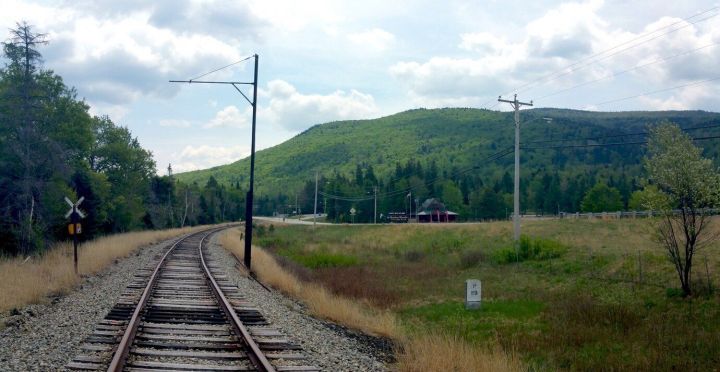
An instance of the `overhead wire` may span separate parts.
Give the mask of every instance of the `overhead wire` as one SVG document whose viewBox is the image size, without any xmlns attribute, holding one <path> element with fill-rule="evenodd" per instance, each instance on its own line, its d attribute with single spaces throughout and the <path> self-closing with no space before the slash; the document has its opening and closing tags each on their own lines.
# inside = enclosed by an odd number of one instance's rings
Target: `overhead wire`
<svg viewBox="0 0 720 372">
<path fill-rule="evenodd" d="M 548 146 L 526 147 L 522 147 L 520 148 L 526 150 L 547 149 L 572 148 L 595 147 L 608 147 L 630 145 L 639 145 L 646 144 L 649 142 L 646 140 L 642 141 L 622 142 L 613 143 L 599 144 L 566 145 Z M 690 139 L 693 141 L 697 141 L 715 139 L 719 139 L 720 135 L 714 135 L 716 136 L 694 137 Z"/>
<path fill-rule="evenodd" d="M 561 142 L 584 141 L 592 141 L 604 139 L 609 138 L 626 137 L 633 136 L 646 135 L 650 134 L 647 131 L 639 132 L 600 136 L 580 138 L 558 139 L 539 140 L 533 141 L 529 141 L 521 143 L 521 145 L 524 144 L 547 143 L 552 142 Z M 685 128 L 681 128 L 681 130 L 686 132 L 691 131 L 703 129 L 709 129 L 716 128 L 720 127 L 720 124 L 713 124 L 711 125 L 707 125 L 692 127 Z"/>
<path fill-rule="evenodd" d="M 227 68 L 238 64 L 248 60 L 249 59 L 255 57 L 255 55 L 251 55 L 235 62 L 213 70 L 190 79 L 188 80 L 191 81 L 196 80 L 200 78 L 222 70 Z"/>
<path fill-rule="evenodd" d="M 607 49 L 576 61 L 553 72 L 528 82 L 504 94 L 505 96 L 511 94 L 524 92 L 542 83 L 546 83 L 567 75 L 634 48 L 661 37 L 720 15 L 720 13 L 708 14 L 719 10 L 720 6 L 715 6 L 662 27 L 655 30 L 644 33 L 636 37 Z M 603 78 L 581 84 L 555 92 L 540 98 L 541 99 L 577 88 L 608 78 L 603 76 Z M 673 27 L 684 22 L 688 22 L 687 24 L 658 35 L 653 35 Z M 485 107 L 494 101 L 494 98 L 482 104 L 481 107 Z M 498 106 L 500 102 L 496 102 L 493 106 L 487 107 L 488 111 Z M 619 74 L 631 71 L 641 67 L 635 67 Z M 615 50 L 629 44 L 632 44 L 627 47 L 617 51 Z M 705 17 L 697 20 L 693 20 L 699 17 Z M 608 55 L 604 55 L 613 51 L 615 52 Z M 677 56 L 671 56 L 672 59 Z M 642 40 L 649 37 L 649 39 Z M 637 41 L 641 41 L 634 44 Z"/>
<path fill-rule="evenodd" d="M 554 72 L 527 83 L 507 93 L 508 94 L 525 92 L 528 90 L 541 83 L 545 83 L 556 80 L 561 77 L 565 76 L 612 57 L 667 35 L 720 15 L 720 13 L 712 14 L 704 18 L 691 22 L 689 21 L 692 19 L 720 9 L 716 6 L 692 16 L 683 19 L 650 32 L 645 33 L 639 36 L 610 48 L 579 60 Z M 608 55 L 602 56 L 602 55 L 621 47 L 652 35 L 656 33 L 672 27 L 683 22 L 688 22 L 687 24 L 650 38 L 628 46 Z M 581 66 L 574 68 L 580 64 Z"/>
<path fill-rule="evenodd" d="M 344 201 L 363 201 L 372 200 L 376 197 L 375 195 L 369 196 L 361 195 L 363 196 L 351 196 L 335 195 L 322 191 L 318 191 L 319 194 L 329 198 Z M 479 160 L 484 162 L 497 160 L 505 156 L 514 151 L 513 147 L 509 147 Z M 412 190 L 414 187 L 407 187 L 391 191 L 377 194 L 377 198 L 385 198 L 404 194 Z M 458 176 L 479 168 L 478 164 L 458 171 L 450 175 L 452 177 Z M 439 177 L 423 182 L 423 185 L 427 186 L 446 178 L 438 176 Z"/>
<path fill-rule="evenodd" d="M 626 73 L 646 67 L 655 64 L 697 52 L 707 48 L 719 45 L 720 42 L 716 42 L 686 51 L 669 56 L 668 56 L 627 69 L 620 71 L 595 79 L 591 80 L 566 88 L 561 89 L 551 93 L 547 94 L 536 99 L 537 101 L 563 93 L 572 90 L 594 83 L 604 80 L 617 77 Z"/>
<path fill-rule="evenodd" d="M 634 95 L 616 99 L 595 103 L 594 106 L 599 106 L 623 101 L 627 100 L 660 93 L 693 86 L 705 84 L 713 81 L 720 80 L 720 77 L 713 77 L 713 78 L 697 81 L 668 88 L 661 89 L 642 93 Z"/>
</svg>

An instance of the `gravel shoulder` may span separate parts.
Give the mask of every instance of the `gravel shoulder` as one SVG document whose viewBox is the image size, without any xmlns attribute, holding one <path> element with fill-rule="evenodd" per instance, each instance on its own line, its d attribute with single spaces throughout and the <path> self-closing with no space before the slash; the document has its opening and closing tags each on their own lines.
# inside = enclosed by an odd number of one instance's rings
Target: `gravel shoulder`
<svg viewBox="0 0 720 372">
<path fill-rule="evenodd" d="M 136 270 L 151 264 L 159 254 L 165 251 L 175 240 L 174 239 L 139 249 L 128 258 L 122 259 L 101 273 L 85 278 L 79 287 L 64 296 L 55 298 L 44 304 L 29 305 L 14 315 L 0 317 L 0 344 L 0 371 L 58 371 L 80 351 L 80 345 L 118 300 L 119 296 L 130 283 Z M 293 340 L 302 346 L 308 358 L 307 363 L 320 367 L 324 370 L 349 371 L 388 371 L 386 361 L 392 361 L 391 344 L 386 340 L 360 334 L 331 323 L 308 316 L 301 304 L 275 291 L 268 291 L 256 282 L 242 275 L 235 266 L 236 260 L 216 243 L 217 233 L 211 241 L 209 253 L 223 265 L 226 273 L 246 294 L 247 299 L 256 305 L 270 322 Z"/>
<path fill-rule="evenodd" d="M 130 283 L 136 270 L 152 263 L 155 256 L 166 250 L 176 239 L 172 239 L 153 245 L 140 248 L 127 258 L 116 260 L 115 264 L 98 274 L 85 278 L 75 290 L 63 296 L 52 299 L 46 304 L 29 305 L 14 315 L 0 319 L 0 323 L 6 327 L 0 332 L 0 371 L 55 371 L 64 370 L 63 366 L 80 352 L 81 342 L 91 333 L 98 322 L 103 319 L 116 302 L 123 291 Z"/>
</svg>

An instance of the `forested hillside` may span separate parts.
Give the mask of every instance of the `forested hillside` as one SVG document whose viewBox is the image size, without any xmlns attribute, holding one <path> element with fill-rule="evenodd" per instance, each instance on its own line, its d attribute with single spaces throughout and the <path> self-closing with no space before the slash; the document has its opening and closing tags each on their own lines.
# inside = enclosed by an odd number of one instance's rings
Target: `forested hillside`
<svg viewBox="0 0 720 372">
<path fill-rule="evenodd" d="M 461 219 L 505 218 L 512 209 L 511 203 L 513 163 L 512 149 L 514 134 L 512 113 L 475 109 L 413 110 L 374 120 L 346 121 L 316 125 L 283 144 L 258 152 L 256 167 L 259 199 L 256 203 L 256 212 L 265 214 L 295 209 L 296 199 L 302 213 L 312 213 L 315 171 L 321 176 L 319 212 L 326 201 L 331 220 L 349 221 L 348 210 L 352 207 L 360 211 L 359 222 L 372 220 L 374 187 L 378 187 L 378 214 L 409 209 L 409 193 L 421 202 L 429 197 L 439 197 L 454 211 L 461 213 Z M 633 191 L 641 189 L 645 133 L 647 126 L 666 120 L 676 123 L 694 137 L 707 137 L 720 132 L 720 114 L 696 111 L 630 112 L 596 112 L 556 109 L 531 109 L 522 112 L 522 208 L 524 212 L 541 213 L 572 212 L 605 207 L 589 200 L 583 209 L 582 201 L 594 186 L 597 191 L 589 195 L 601 195 L 604 185 L 620 202 L 620 208 L 627 208 Z M 244 159 L 229 165 L 177 175 L 183 180 L 203 182 L 211 175 L 221 183 L 247 183 L 248 160 Z M 709 139 L 697 142 L 706 149 L 706 156 L 718 160 L 717 140 Z M 611 199 L 608 207 L 618 208 Z"/>
<path fill-rule="evenodd" d="M 49 69 L 43 69 L 40 49 L 47 41 L 44 35 L 35 33 L 26 24 L 18 24 L 8 41 L 3 43 L 4 68 L 0 68 L 0 255 L 41 252 L 56 240 L 67 239 L 65 212 L 69 209 L 63 197 L 75 200 L 81 196 L 86 199 L 80 207 L 88 216 L 83 221 L 83 240 L 103 234 L 148 228 L 162 228 L 238 219 L 244 212 L 244 196 L 237 188 L 206 182 L 201 185 L 180 185 L 170 176 L 158 177 L 151 152 L 143 149 L 127 128 L 115 124 L 107 117 L 90 116 L 88 104 L 77 98 L 75 89 L 65 85 L 62 78 Z"/>
</svg>

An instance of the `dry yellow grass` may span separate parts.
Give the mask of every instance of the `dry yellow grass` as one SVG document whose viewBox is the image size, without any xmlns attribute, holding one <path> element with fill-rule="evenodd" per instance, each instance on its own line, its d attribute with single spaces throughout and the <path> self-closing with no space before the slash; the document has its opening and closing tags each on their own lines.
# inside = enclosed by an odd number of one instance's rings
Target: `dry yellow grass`
<svg viewBox="0 0 720 372">
<path fill-rule="evenodd" d="M 422 335 L 418 334 L 406 335 L 392 312 L 375 309 L 367 304 L 332 294 L 321 285 L 303 282 L 280 266 L 271 255 L 261 248 L 253 247 L 253 268 L 260 280 L 305 303 L 312 314 L 367 333 L 391 338 L 401 345 L 403 350 L 398 357 L 398 371 L 518 371 L 524 370 L 524 364 L 515 356 L 504 353 L 501 349 L 491 350 L 470 344 L 457 337 L 445 335 Z M 239 230 L 233 229 L 227 231 L 220 236 L 221 245 L 242 259 L 244 247 Z M 392 229 L 394 234 L 388 236 L 407 233 L 400 229 Z M 344 244 L 352 244 L 353 237 Z"/>
<path fill-rule="evenodd" d="M 334 295 L 320 285 L 302 282 L 292 274 L 283 269 L 272 256 L 260 248 L 253 246 L 253 262 L 252 266 L 261 281 L 274 287 L 287 294 L 304 302 L 313 315 L 333 321 L 351 328 L 358 329 L 370 334 L 394 338 L 399 337 L 399 328 L 396 318 L 391 312 L 379 310 L 353 300 Z M 242 259 L 244 243 L 241 239 L 239 230 L 233 229 L 222 234 L 219 243 Z"/>
<path fill-rule="evenodd" d="M 440 334 L 433 335 L 416 335 L 403 342 L 403 351 L 398 357 L 398 370 L 402 372 L 437 371 L 473 371 L 482 372 L 486 371 L 499 372 L 524 370 L 522 362 L 516 357 L 505 353 L 501 350 L 488 350 L 471 345 L 457 337 Z"/>
<path fill-rule="evenodd" d="M 41 256 L 32 258 L 26 261 L 22 258 L 13 258 L 0 261 L 0 312 L 5 312 L 11 309 L 42 301 L 49 295 L 66 293 L 79 283 L 80 278 L 74 274 L 72 248 L 72 243 L 59 243 Z M 97 273 L 112 263 L 115 259 L 125 257 L 141 247 L 204 228 L 199 226 L 190 228 L 124 233 L 101 238 L 81 244 L 79 251 L 78 269 L 80 274 L 85 275 Z"/>
</svg>

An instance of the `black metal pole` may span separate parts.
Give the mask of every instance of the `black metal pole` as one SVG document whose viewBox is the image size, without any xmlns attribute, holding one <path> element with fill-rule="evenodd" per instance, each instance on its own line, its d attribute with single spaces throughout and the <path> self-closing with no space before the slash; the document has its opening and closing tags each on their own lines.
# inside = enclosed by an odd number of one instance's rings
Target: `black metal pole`
<svg viewBox="0 0 720 372">
<path fill-rule="evenodd" d="M 252 129 L 251 144 L 250 167 L 250 184 L 246 199 L 246 215 L 245 236 L 244 263 L 249 271 L 251 267 L 251 255 L 252 233 L 253 194 L 254 190 L 254 175 L 255 153 L 256 114 L 257 110 L 257 98 L 258 76 L 258 64 L 259 56 L 255 53 L 255 63 L 253 89 L 252 116 Z"/>
<path fill-rule="evenodd" d="M 77 227 L 79 219 L 76 206 L 73 206 L 73 211 L 71 216 L 71 220 L 73 233 L 74 257 L 74 271 L 77 276 L 78 272 L 78 234 Z"/>
</svg>

